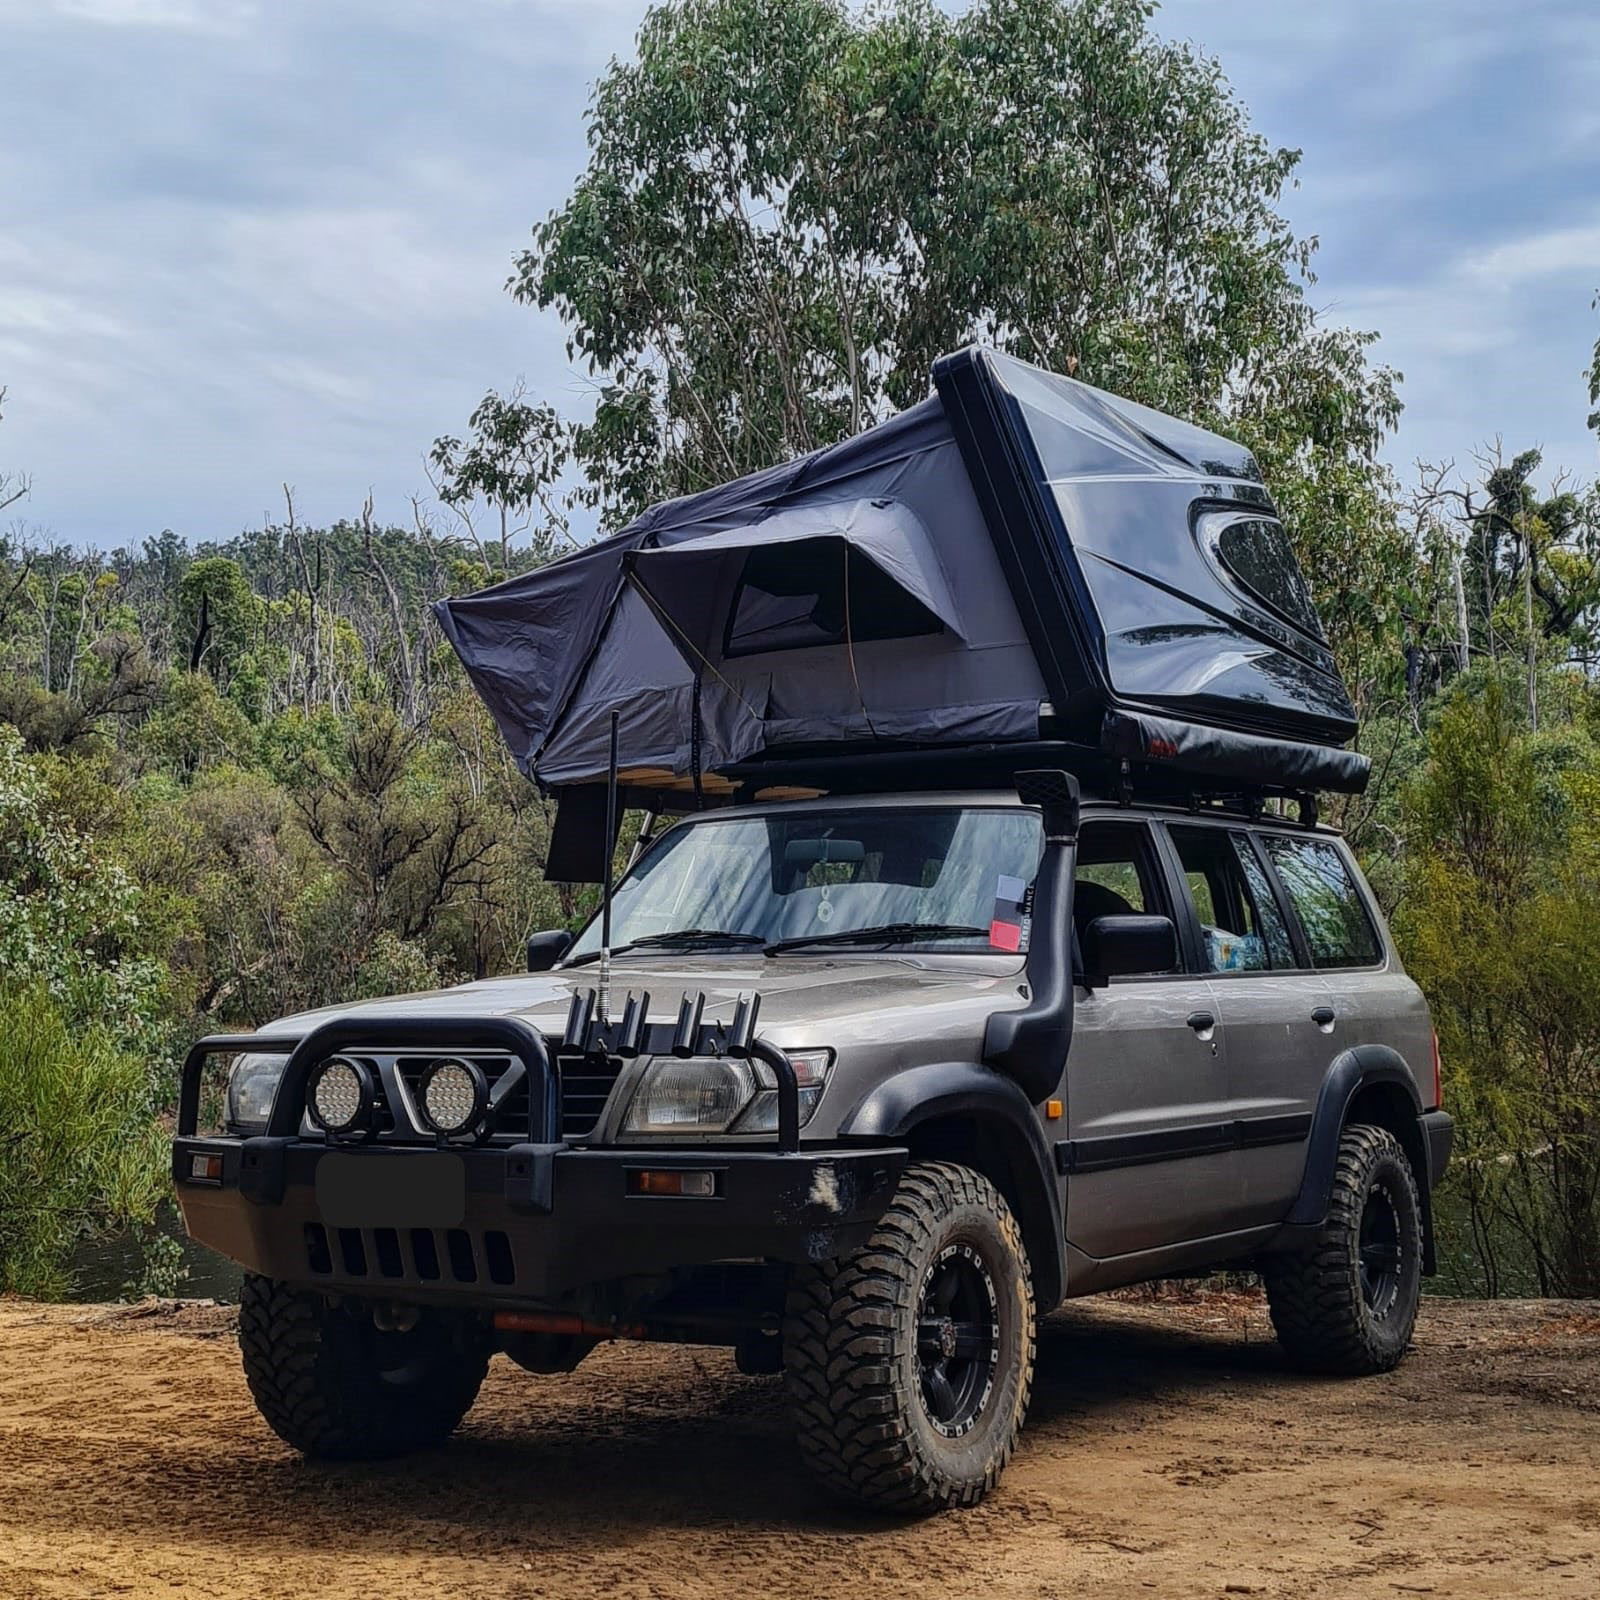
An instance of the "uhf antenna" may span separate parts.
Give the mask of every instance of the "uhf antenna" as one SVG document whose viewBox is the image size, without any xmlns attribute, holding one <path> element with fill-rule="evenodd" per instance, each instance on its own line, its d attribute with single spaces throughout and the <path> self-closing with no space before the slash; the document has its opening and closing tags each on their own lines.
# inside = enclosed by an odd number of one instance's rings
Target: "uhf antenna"
<svg viewBox="0 0 1600 1600">
<path fill-rule="evenodd" d="M 601 946 L 598 991 L 598 1015 L 602 1024 L 609 1021 L 608 1005 L 612 934 L 612 903 L 615 850 L 618 826 L 617 812 L 618 790 L 619 712 L 614 709 L 610 715 L 609 756 L 607 782 L 606 823 L 601 914 Z"/>
</svg>

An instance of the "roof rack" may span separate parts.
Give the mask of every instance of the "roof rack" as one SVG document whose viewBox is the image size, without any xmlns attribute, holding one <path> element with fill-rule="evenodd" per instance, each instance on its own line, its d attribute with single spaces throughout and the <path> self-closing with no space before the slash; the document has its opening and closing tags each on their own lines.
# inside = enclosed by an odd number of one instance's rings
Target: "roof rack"
<svg viewBox="0 0 1600 1600">
<path fill-rule="evenodd" d="M 1085 798 L 1167 806 L 1195 811 L 1222 811 L 1252 818 L 1261 815 L 1269 798 L 1284 798 L 1298 805 L 1301 820 L 1314 824 L 1318 810 L 1316 794 L 1298 787 L 1265 784 L 1241 786 L 1236 779 L 1207 780 L 1204 776 L 1111 757 L 1099 749 L 1063 739 L 943 746 L 793 748 L 727 766 L 718 774 L 726 786 L 718 797 L 720 803 L 744 803 L 763 798 L 796 798 L 810 794 L 860 794 L 942 789 L 987 784 L 1010 787 L 1019 771 L 1048 766 L 1065 768 L 1078 778 Z M 661 795 L 662 809 L 694 809 L 694 795 Z"/>
</svg>

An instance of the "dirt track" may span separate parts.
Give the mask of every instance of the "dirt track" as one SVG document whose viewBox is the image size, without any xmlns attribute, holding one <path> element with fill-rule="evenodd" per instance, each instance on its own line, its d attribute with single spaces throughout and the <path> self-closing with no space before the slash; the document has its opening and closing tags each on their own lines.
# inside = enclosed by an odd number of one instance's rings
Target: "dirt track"
<svg viewBox="0 0 1600 1600">
<path fill-rule="evenodd" d="M 207 1305 L 54 1309 L 0 1301 L 0 1597 L 136 1595 L 387 1600 L 395 1595 L 633 1597 L 859 1594 L 934 1596 L 1202 1595 L 1591 1597 L 1600 1592 L 1600 1306 L 1427 1304 L 1415 1353 L 1396 1376 L 1357 1384 L 1310 1382 L 1284 1372 L 1255 1302 L 1207 1295 L 1192 1303 L 1085 1302 L 1045 1325 L 1030 1430 L 999 1492 L 979 1510 L 905 1527 L 838 1513 L 815 1498 L 787 1438 L 775 1381 L 740 1378 L 722 1353 L 607 1346 L 572 1377 L 532 1379 L 498 1359 L 479 1404 L 449 1447 L 402 1464 L 329 1468 L 305 1465 L 268 1434 L 248 1403 L 225 1310 Z"/>
</svg>

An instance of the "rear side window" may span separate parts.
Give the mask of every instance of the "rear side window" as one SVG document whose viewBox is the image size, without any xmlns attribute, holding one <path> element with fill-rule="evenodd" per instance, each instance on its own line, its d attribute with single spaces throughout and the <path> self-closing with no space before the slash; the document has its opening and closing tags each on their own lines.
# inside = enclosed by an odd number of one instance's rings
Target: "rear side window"
<svg viewBox="0 0 1600 1600">
<path fill-rule="evenodd" d="M 1206 969 L 1213 972 L 1292 967 L 1296 964 L 1287 928 L 1246 837 L 1214 828 L 1174 826 L 1169 831 L 1179 855 L 1190 898 L 1199 925 Z"/>
<path fill-rule="evenodd" d="M 1376 965 L 1382 958 L 1378 937 L 1359 891 L 1339 850 L 1327 840 L 1268 834 L 1262 840 L 1302 928 L 1316 968 L 1338 968 Z"/>
</svg>

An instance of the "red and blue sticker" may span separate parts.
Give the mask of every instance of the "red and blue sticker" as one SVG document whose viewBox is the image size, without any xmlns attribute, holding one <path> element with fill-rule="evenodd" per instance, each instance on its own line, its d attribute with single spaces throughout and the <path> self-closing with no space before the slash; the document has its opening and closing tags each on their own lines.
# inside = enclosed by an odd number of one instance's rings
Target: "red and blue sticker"
<svg viewBox="0 0 1600 1600">
<path fill-rule="evenodd" d="M 1020 952 L 1026 949 L 1031 920 L 1031 886 L 1020 878 L 1003 874 L 998 876 L 995 900 L 989 931 L 989 941 L 992 948 L 1012 952 Z"/>
</svg>

